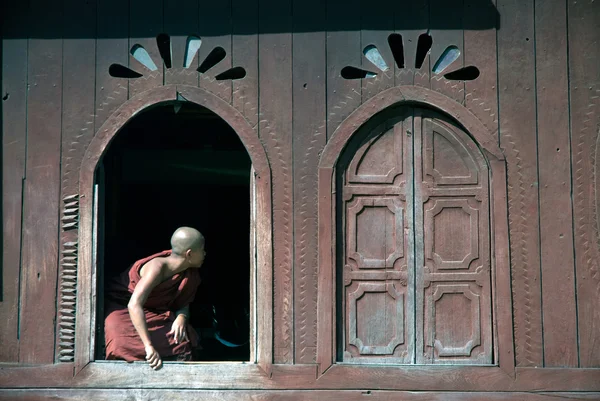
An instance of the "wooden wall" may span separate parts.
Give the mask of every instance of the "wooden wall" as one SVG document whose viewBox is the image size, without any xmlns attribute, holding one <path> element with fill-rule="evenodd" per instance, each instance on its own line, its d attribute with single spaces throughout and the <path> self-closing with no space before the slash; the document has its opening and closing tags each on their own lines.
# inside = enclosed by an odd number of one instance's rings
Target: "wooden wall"
<svg viewBox="0 0 600 401">
<path fill-rule="evenodd" d="M 321 152 L 338 125 L 357 107 L 381 91 L 397 85 L 419 85 L 441 92 L 467 107 L 497 138 L 507 158 L 509 223 L 516 365 L 520 367 L 600 368 L 600 242 L 596 176 L 600 161 L 600 5 L 592 0 L 439 0 L 371 2 L 364 0 L 234 0 L 227 2 L 141 0 L 55 1 L 32 0 L 28 2 L 3 2 L 2 51 L 2 201 L 3 247 L 0 313 L 0 362 L 45 365 L 60 360 L 58 329 L 68 337 L 73 317 L 61 313 L 61 304 L 70 302 L 68 286 L 59 286 L 59 277 L 71 275 L 67 258 L 74 231 L 62 225 L 69 216 L 69 197 L 78 193 L 78 170 L 85 149 L 100 126 L 128 97 L 164 83 L 189 84 L 207 89 L 238 109 L 258 131 L 273 170 L 274 278 L 274 363 L 307 365 L 316 361 L 317 255 L 317 166 Z M 155 45 L 155 36 L 162 31 L 172 35 L 174 62 L 180 65 L 186 36 L 194 32 L 204 39 L 194 66 L 198 66 L 215 45 L 226 49 L 227 58 L 205 74 L 164 67 Z M 448 44 L 456 44 L 462 53 L 448 71 L 473 64 L 482 74 L 474 81 L 450 81 L 430 70 Z M 392 68 L 373 79 L 344 80 L 339 74 L 348 65 L 377 71 L 361 53 L 367 44 L 376 45 Z M 435 44 L 421 69 L 414 69 L 417 38 L 426 31 L 432 35 Z M 160 69 L 150 73 L 128 54 L 136 42 L 146 47 Z M 405 69 L 395 64 L 386 38 L 394 31 L 404 36 Z M 136 80 L 112 78 L 107 68 L 116 62 L 145 74 Z M 235 66 L 243 66 L 248 74 L 240 81 L 216 81 L 215 75 Z"/>
</svg>

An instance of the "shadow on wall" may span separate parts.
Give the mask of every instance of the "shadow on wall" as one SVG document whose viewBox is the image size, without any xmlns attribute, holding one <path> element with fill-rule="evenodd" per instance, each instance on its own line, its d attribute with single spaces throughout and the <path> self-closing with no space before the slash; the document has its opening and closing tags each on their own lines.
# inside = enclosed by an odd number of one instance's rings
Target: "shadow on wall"
<svg viewBox="0 0 600 401">
<path fill-rule="evenodd" d="M 237 5 L 235 0 L 229 12 L 239 18 L 243 7 L 244 19 L 232 24 L 222 24 L 222 18 L 202 18 L 203 22 L 197 33 L 202 36 L 217 36 L 230 34 L 243 35 L 274 33 L 373 30 L 389 31 L 415 29 L 434 29 L 438 30 L 455 29 L 481 30 L 501 27 L 497 9 L 491 0 L 473 0 L 457 1 L 455 6 L 452 0 L 439 1 L 435 0 L 383 0 L 369 4 L 363 0 L 321 0 L 314 9 L 314 15 L 325 13 L 325 17 L 307 18 L 307 7 L 302 7 L 302 13 L 295 16 L 295 10 L 302 0 L 253 0 L 241 0 Z M 4 15 L 21 22 L 13 25 L 22 27 L 14 30 L 5 30 L 4 38 L 84 38 L 88 37 L 109 38 L 123 37 L 124 30 L 116 27 L 112 29 L 103 29 L 96 35 L 90 35 L 91 27 L 82 27 L 79 33 L 73 26 L 64 31 L 63 26 L 64 13 L 64 1 L 48 0 L 55 3 L 52 14 L 47 18 L 57 21 L 38 25 L 28 24 L 30 11 L 20 2 L 6 2 Z M 132 6 L 131 1 L 120 2 L 118 6 L 103 4 L 103 0 L 96 0 L 79 7 L 82 13 L 101 15 L 102 20 L 125 21 L 128 17 L 130 22 L 129 37 L 152 37 L 150 23 L 142 23 L 151 15 L 157 14 L 148 9 L 136 11 L 136 7 Z M 169 34 L 173 36 L 186 36 L 192 34 L 184 24 L 169 26 Z M 206 0 L 198 0 L 199 15 L 205 10 L 210 14 L 218 6 L 206 4 Z M 405 18 L 413 13 L 439 14 L 437 18 Z M 369 10 L 373 10 L 373 17 L 366 19 L 359 17 Z M 465 16 L 465 18 L 444 18 L 448 13 Z M 377 15 L 388 15 L 393 12 L 395 18 L 373 18 Z M 395 26 L 394 21 L 399 19 L 402 14 L 402 26 Z M 145 8 L 157 6 L 147 4 Z M 162 0 L 163 4 L 169 0 Z"/>
</svg>

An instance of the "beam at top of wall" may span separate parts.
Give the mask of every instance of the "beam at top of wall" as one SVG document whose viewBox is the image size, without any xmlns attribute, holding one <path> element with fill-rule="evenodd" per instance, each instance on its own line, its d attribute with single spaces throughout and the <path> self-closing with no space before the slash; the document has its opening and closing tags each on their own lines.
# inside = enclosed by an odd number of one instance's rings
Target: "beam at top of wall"
<svg viewBox="0 0 600 401">
<path fill-rule="evenodd" d="M 416 21 L 410 29 L 423 29 L 452 30 L 459 29 L 482 30 L 498 27 L 501 22 L 492 0 L 479 0 L 473 4 L 473 13 L 481 17 L 472 19 L 463 26 L 456 21 L 449 19 L 441 19 L 431 26 L 423 20 L 423 26 Z M 336 24 L 336 30 L 343 31 L 350 31 L 363 29 L 372 30 L 379 30 L 393 32 L 395 28 L 393 19 L 383 20 L 372 19 L 367 25 L 353 19 L 349 19 Z M 232 34 L 237 35 L 249 35 L 259 33 L 255 26 L 244 24 L 237 24 L 232 32 L 229 25 L 214 24 L 209 32 L 204 32 L 203 36 L 219 36 Z M 51 29 L 36 33 L 31 37 L 48 39 L 63 37 L 62 24 L 55 21 Z M 303 27 L 299 27 L 300 31 L 295 32 L 322 32 L 328 30 L 328 22 L 321 18 L 316 24 L 307 24 Z M 285 33 L 289 31 L 285 26 L 275 23 L 261 25 L 260 33 Z M 168 34 L 172 35 L 188 35 L 189 33 L 184 24 L 175 28 Z M 261 9 L 261 20 L 270 19 L 277 20 L 277 13 Z M 119 38 L 117 30 L 99 32 L 99 38 Z M 46 3 L 48 8 L 61 9 L 62 5 L 62 0 L 50 0 Z M 328 16 L 333 16 L 337 13 L 345 13 L 343 3 L 340 9 L 327 9 Z M 114 14 L 120 14 L 123 7 L 127 7 L 127 2 L 122 2 L 114 7 Z M 11 37 L 24 37 L 19 33 L 10 33 Z M 373 3 L 373 8 L 383 7 L 382 3 Z M 207 2 L 197 1 L 200 7 Z M 22 23 L 28 23 L 24 19 Z M 99 7 L 102 2 L 98 1 Z M 155 5 L 151 7 L 159 7 Z"/>
</svg>

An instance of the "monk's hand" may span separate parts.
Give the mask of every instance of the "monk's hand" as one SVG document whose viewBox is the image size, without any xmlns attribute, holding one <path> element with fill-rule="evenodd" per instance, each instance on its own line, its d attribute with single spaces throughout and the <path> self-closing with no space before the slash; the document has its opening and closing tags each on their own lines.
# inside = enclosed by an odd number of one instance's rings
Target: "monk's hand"
<svg viewBox="0 0 600 401">
<path fill-rule="evenodd" d="M 175 342 L 175 344 L 179 344 L 185 340 L 188 340 L 188 338 L 185 326 L 186 326 L 186 316 L 182 314 L 178 315 L 173 323 L 171 331 L 167 334 L 173 334 Z"/>
<path fill-rule="evenodd" d="M 152 345 L 148 345 L 150 346 L 145 346 L 146 358 L 147 362 L 149 363 L 150 367 L 156 370 L 160 369 L 162 365 L 162 361 L 159 354 L 158 353 Z"/>
</svg>

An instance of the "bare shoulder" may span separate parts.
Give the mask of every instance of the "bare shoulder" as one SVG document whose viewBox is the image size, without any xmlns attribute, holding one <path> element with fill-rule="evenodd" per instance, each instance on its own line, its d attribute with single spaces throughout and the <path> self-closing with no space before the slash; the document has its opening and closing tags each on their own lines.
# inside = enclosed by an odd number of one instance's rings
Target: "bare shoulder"
<svg viewBox="0 0 600 401">
<path fill-rule="evenodd" d="M 147 275 L 161 278 L 165 275 L 166 263 L 165 258 L 161 257 L 158 257 L 151 260 L 144 264 L 140 270 L 140 276 L 143 277 Z"/>
</svg>

